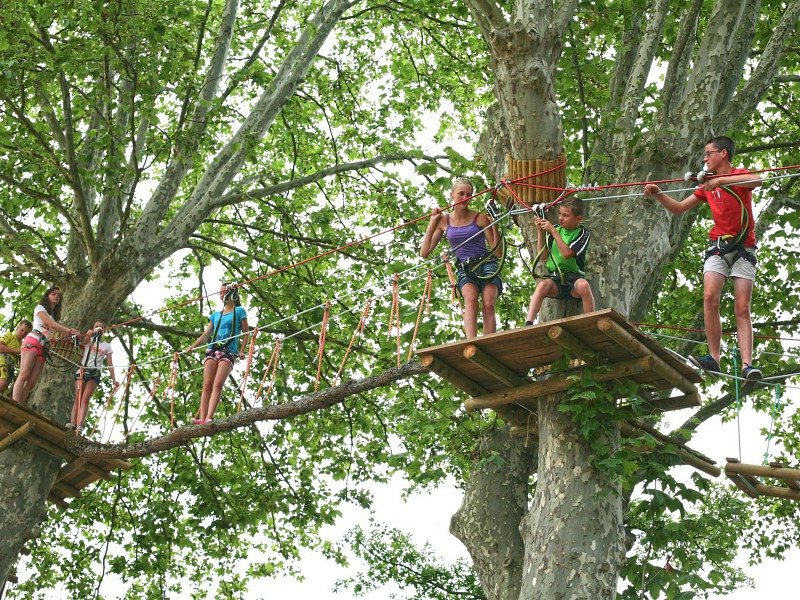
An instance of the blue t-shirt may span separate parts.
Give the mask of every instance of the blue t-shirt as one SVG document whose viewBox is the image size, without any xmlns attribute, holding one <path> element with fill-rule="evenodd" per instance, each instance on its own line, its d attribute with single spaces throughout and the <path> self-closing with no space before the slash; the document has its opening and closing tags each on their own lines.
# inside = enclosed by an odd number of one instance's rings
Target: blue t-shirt
<svg viewBox="0 0 800 600">
<path fill-rule="evenodd" d="M 238 335 L 241 334 L 241 321 L 247 318 L 245 307 L 237 306 L 234 311 L 223 315 L 221 311 L 213 312 L 209 319 L 212 325 L 212 335 L 208 348 L 211 349 L 212 345 L 219 340 L 224 342 L 225 348 L 234 354 L 238 354 L 239 339 Z"/>
</svg>

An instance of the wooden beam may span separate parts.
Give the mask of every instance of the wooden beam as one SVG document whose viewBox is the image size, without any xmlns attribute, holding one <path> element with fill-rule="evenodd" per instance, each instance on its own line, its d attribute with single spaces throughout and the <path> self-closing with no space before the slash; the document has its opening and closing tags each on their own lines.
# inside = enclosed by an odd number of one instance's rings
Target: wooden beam
<svg viewBox="0 0 800 600">
<path fill-rule="evenodd" d="M 686 394 L 674 397 L 664 398 L 654 398 L 646 403 L 652 410 L 655 413 L 665 412 L 669 411 L 701 406 L 702 404 L 699 393 L 695 392 L 694 393 Z"/>
<path fill-rule="evenodd" d="M 542 396 L 562 392 L 574 385 L 573 379 L 566 375 L 559 375 L 537 382 L 468 399 L 464 402 L 465 408 L 469 411 L 518 403 L 525 405 L 531 401 Z M 613 364 L 607 372 L 596 374 L 595 381 L 607 381 L 624 377 L 628 377 L 651 369 L 653 364 L 652 357 L 644 357 L 637 359 Z"/>
<path fill-rule="evenodd" d="M 478 396 L 488 393 L 485 389 L 459 371 L 455 370 L 432 354 L 424 354 L 420 356 L 421 364 L 440 377 L 452 384 L 458 389 L 471 396 Z"/>
<path fill-rule="evenodd" d="M 62 481 L 54 484 L 51 490 L 51 494 L 55 493 L 61 497 L 80 497 L 81 493 L 80 489 L 64 481 Z"/>
<path fill-rule="evenodd" d="M 24 437 L 30 432 L 31 432 L 34 427 L 33 423 L 29 421 L 25 423 L 17 429 L 13 431 L 0 441 L 0 451 L 4 450 L 15 442 Z"/>
<path fill-rule="evenodd" d="M 80 457 L 65 466 L 60 470 L 56 479 L 56 483 L 67 478 L 73 474 L 82 470 L 87 461 L 86 458 Z"/>
<path fill-rule="evenodd" d="M 735 459 L 728 458 L 725 470 L 730 472 L 753 477 L 766 477 L 796 482 L 800 480 L 800 470 L 784 468 L 777 468 L 772 466 L 768 466 L 744 464 Z"/>
<path fill-rule="evenodd" d="M 509 386 L 514 387 L 530 383 L 530 379 L 521 376 L 496 359 L 473 344 L 468 344 L 463 351 L 463 356 L 470 362 L 478 366 L 499 381 Z"/>
<path fill-rule="evenodd" d="M 63 509 L 68 509 L 70 504 L 62 498 L 55 494 L 51 493 L 48 497 L 48 501 L 49 501 Z"/>
<path fill-rule="evenodd" d="M 588 365 L 595 366 L 601 363 L 597 354 L 582 341 L 570 333 L 559 325 L 554 325 L 548 331 L 548 337 L 564 351 L 574 358 L 578 358 Z"/>
<path fill-rule="evenodd" d="M 716 466 L 712 460 L 680 443 L 674 441 L 666 435 L 639 421 L 635 421 L 630 422 L 620 421 L 620 431 L 625 435 L 631 437 L 645 433 L 650 435 L 656 439 L 662 446 L 669 444 L 676 446 L 675 452 L 684 464 L 691 466 L 714 477 L 718 477 L 722 472 L 720 468 Z"/>
<path fill-rule="evenodd" d="M 647 356 L 652 356 L 655 362 L 653 370 L 671 385 L 679 389 L 686 394 L 698 394 L 695 386 L 680 373 L 661 358 L 653 354 L 649 348 L 609 317 L 602 317 L 597 320 L 597 329 L 633 354 L 638 357 Z"/>
</svg>

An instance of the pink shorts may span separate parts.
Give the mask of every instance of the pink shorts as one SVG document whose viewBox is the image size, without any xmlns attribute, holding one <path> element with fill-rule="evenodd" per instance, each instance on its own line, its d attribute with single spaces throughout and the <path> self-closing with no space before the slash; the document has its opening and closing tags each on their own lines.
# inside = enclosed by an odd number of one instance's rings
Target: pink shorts
<svg viewBox="0 0 800 600">
<path fill-rule="evenodd" d="M 28 351 L 35 351 L 37 354 L 37 359 L 43 362 L 45 362 L 48 355 L 48 349 L 49 343 L 46 339 L 35 334 L 31 333 L 25 337 L 21 346 L 21 352 Z M 45 340 L 44 344 L 42 343 L 43 338 Z"/>
</svg>

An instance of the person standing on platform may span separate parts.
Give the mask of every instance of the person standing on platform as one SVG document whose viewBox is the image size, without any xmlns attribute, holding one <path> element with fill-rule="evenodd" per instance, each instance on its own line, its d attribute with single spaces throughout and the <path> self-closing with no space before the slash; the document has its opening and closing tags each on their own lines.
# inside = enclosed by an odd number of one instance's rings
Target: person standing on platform
<svg viewBox="0 0 800 600">
<path fill-rule="evenodd" d="M 443 213 L 438 208 L 433 211 L 421 245 L 420 256 L 427 259 L 445 235 L 456 259 L 457 273 L 457 287 L 464 300 L 464 330 L 467 338 L 477 337 L 477 321 L 479 298 L 482 302 L 483 334 L 496 332 L 495 304 L 502 291 L 502 281 L 499 275 L 499 261 L 488 248 L 498 248 L 497 253 L 501 252 L 498 231 L 492 220 L 487 214 L 478 212 L 468 208 L 474 193 L 474 187 L 469 179 L 460 178 L 455 181 L 450 193 L 453 206 L 452 213 Z"/>
<path fill-rule="evenodd" d="M 762 185 L 762 178 L 743 168 L 733 168 L 732 163 L 736 148 L 733 139 L 720 135 L 706 141 L 703 161 L 706 169 L 702 182 L 692 194 L 680 202 L 666 194 L 655 184 L 646 184 L 644 194 L 655 199 L 671 213 L 679 215 L 705 202 L 709 205 L 713 221 L 709 236 L 703 271 L 704 293 L 704 317 L 709 354 L 705 356 L 689 355 L 690 362 L 701 369 L 712 374 L 720 373 L 721 334 L 720 299 L 726 281 L 730 278 L 733 286 L 734 307 L 739 349 L 743 366 L 742 377 L 749 381 L 757 381 L 763 378 L 762 372 L 752 361 L 753 335 L 750 309 L 757 265 L 755 227 L 752 203 L 753 189 Z"/>
<path fill-rule="evenodd" d="M 23 340 L 31 331 L 33 327 L 30 321 L 23 319 L 19 323 L 14 332 L 8 332 L 0 338 L 0 394 L 4 394 L 9 384 L 13 379 L 20 360 L 21 346 Z"/>
</svg>

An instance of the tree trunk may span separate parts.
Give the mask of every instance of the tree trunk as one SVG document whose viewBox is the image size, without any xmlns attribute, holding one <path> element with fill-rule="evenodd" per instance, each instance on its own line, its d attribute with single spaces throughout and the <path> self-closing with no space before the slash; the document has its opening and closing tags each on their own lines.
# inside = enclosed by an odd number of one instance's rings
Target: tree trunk
<svg viewBox="0 0 800 600">
<path fill-rule="evenodd" d="M 488 600 L 517 600 L 523 571 L 524 545 L 518 526 L 527 508 L 530 475 L 536 470 L 537 444 L 511 438 L 507 426 L 492 429 L 484 434 L 482 460 L 475 464 L 470 475 L 462 505 L 451 519 L 450 530 L 468 548 Z"/>
<path fill-rule="evenodd" d="M 520 600 L 605 599 L 615 598 L 618 574 L 625 557 L 622 499 L 619 485 L 589 464 L 592 457 L 586 445 L 575 433 L 575 426 L 567 414 L 558 412 L 559 397 L 550 396 L 539 401 L 540 426 L 539 431 L 539 473 L 532 508 L 522 521 L 521 529 L 525 542 L 525 565 L 520 596 Z M 609 444 L 618 443 L 615 438 Z"/>
</svg>

